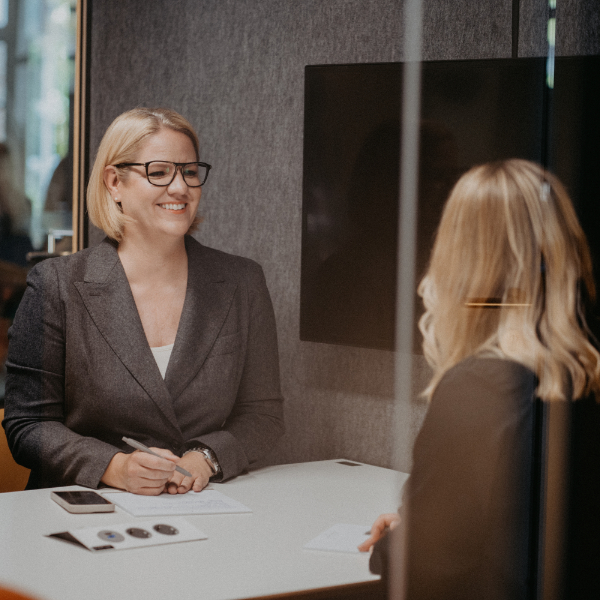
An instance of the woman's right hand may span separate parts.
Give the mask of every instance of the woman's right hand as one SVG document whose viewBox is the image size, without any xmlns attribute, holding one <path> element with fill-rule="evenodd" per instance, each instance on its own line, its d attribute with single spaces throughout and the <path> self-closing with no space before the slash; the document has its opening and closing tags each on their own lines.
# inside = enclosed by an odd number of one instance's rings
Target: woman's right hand
<svg viewBox="0 0 600 600">
<path fill-rule="evenodd" d="M 388 514 L 383 514 L 378 517 L 372 526 L 370 531 L 371 535 L 365 542 L 358 546 L 359 552 L 368 552 L 375 544 L 375 543 L 385 535 L 387 529 L 392 530 L 399 524 L 400 520 L 398 513 L 386 513 Z"/>
<path fill-rule="evenodd" d="M 156 457 L 145 452 L 135 451 L 129 454 L 121 453 L 115 454 L 109 464 L 101 480 L 106 485 L 142 495 L 158 495 L 165 490 L 165 486 L 175 471 L 176 462 L 181 459 L 168 450 L 153 447 L 151 449 L 163 458 Z"/>
</svg>

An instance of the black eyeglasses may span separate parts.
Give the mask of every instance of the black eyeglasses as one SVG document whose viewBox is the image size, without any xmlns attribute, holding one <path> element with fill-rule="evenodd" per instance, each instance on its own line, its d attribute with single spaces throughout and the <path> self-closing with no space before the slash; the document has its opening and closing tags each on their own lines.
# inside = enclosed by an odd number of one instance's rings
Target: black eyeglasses
<svg viewBox="0 0 600 600">
<path fill-rule="evenodd" d="M 166 187 L 172 183 L 177 173 L 178 169 L 181 169 L 182 176 L 187 186 L 193 188 L 200 187 L 205 183 L 212 165 L 201 162 L 178 163 L 167 161 L 151 161 L 144 163 L 120 163 L 113 166 L 117 168 L 122 168 L 132 166 L 145 166 L 146 176 L 150 184 L 161 187 Z"/>
</svg>

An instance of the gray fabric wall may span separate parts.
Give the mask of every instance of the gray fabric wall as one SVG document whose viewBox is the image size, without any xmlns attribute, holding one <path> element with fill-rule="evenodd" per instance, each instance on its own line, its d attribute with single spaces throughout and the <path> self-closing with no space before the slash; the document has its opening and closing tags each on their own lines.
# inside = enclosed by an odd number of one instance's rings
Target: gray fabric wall
<svg viewBox="0 0 600 600">
<path fill-rule="evenodd" d="M 197 129 L 201 142 L 201 158 L 214 166 L 202 198 L 201 212 L 205 219 L 196 237 L 207 245 L 255 259 L 263 265 L 275 307 L 279 335 L 281 367 L 288 433 L 267 461 L 292 462 L 344 457 L 382 466 L 391 465 L 394 356 L 391 352 L 299 342 L 299 313 L 304 65 L 402 61 L 402 1 L 391 0 L 122 0 L 115 2 L 92 0 L 91 116 L 89 146 L 92 158 L 105 129 L 118 114 L 135 106 L 168 106 L 184 114 Z M 424 0 L 423 56 L 426 60 L 504 57 L 511 56 L 511 4 L 510 0 Z M 600 53 L 597 0 L 559 0 L 559 54 Z M 544 55 L 547 1 L 521 0 L 520 55 Z M 426 406 L 417 396 L 427 380 L 429 369 L 418 354 L 414 366 L 415 399 L 411 408 L 411 437 L 418 431 Z M 403 454 L 400 467 L 410 470 L 410 452 Z M 93 245 L 101 236 L 92 226 L 89 240 Z"/>
</svg>

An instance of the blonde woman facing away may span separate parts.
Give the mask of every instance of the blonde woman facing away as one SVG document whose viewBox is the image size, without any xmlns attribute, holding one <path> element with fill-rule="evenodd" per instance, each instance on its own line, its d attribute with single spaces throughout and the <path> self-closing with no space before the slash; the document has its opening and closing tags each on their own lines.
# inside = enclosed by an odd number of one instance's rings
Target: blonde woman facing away
<svg viewBox="0 0 600 600">
<path fill-rule="evenodd" d="M 431 403 L 414 447 L 412 472 L 404 495 L 402 515 L 381 515 L 373 526 L 371 538 L 359 548 L 365 552 L 377 541 L 370 565 L 376 570 L 384 568 L 388 536 L 381 538 L 386 527 L 407 527 L 407 597 L 414 599 L 524 599 L 530 597 L 534 583 L 530 577 L 535 551 L 536 494 L 532 492 L 540 444 L 535 438 L 535 421 L 540 401 L 570 401 L 592 394 L 600 387 L 600 354 L 590 342 L 582 306 L 582 294 L 595 297 L 589 249 L 568 195 L 559 180 L 535 164 L 524 160 L 508 160 L 475 167 L 460 178 L 450 195 L 440 223 L 428 270 L 418 289 L 427 310 L 420 321 L 424 353 L 434 373 L 425 392 Z"/>
<path fill-rule="evenodd" d="M 205 247 L 188 235 L 197 226 L 197 208 L 211 166 L 200 161 L 197 135 L 188 121 L 173 110 L 137 108 L 121 115 L 110 125 L 99 147 L 88 188 L 89 218 L 108 235 L 99 245 L 65 257 L 46 260 L 33 269 L 10 335 L 4 425 L 15 461 L 31 469 L 28 489 L 74 484 L 95 488 L 104 484 L 140 494 L 181 493 L 204 488 L 210 479 L 224 480 L 236 476 L 265 454 L 283 432 L 282 405 L 274 314 L 261 267 L 253 261 Z M 153 448 L 159 457 L 133 450 L 122 439 L 125 435 Z M 177 464 L 192 477 L 174 470 Z"/>
</svg>

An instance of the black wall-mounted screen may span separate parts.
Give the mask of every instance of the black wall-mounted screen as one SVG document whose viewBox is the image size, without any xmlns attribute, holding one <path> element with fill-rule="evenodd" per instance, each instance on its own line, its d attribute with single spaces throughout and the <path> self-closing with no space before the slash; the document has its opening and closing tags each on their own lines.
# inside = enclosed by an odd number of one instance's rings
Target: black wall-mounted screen
<svg viewBox="0 0 600 600">
<path fill-rule="evenodd" d="M 399 121 L 403 64 L 374 64 L 307 66 L 305 72 L 305 112 L 300 336 L 301 340 L 384 349 L 394 349 L 400 129 Z M 518 157 L 549 165 L 568 187 L 583 220 L 596 258 L 599 254 L 594 239 L 600 201 L 599 185 L 592 178 L 600 164 L 600 118 L 597 110 L 600 75 L 600 57 L 557 58 L 554 92 L 546 93 L 546 62 L 545 58 L 424 62 L 422 73 L 419 192 L 417 234 L 417 278 L 424 273 L 441 211 L 450 190 L 460 175 L 474 165 L 498 159 Z M 415 337 L 415 350 L 421 344 L 419 333 Z M 417 303 L 416 319 L 421 315 L 421 303 Z"/>
</svg>

